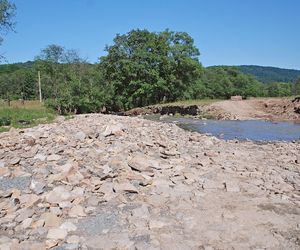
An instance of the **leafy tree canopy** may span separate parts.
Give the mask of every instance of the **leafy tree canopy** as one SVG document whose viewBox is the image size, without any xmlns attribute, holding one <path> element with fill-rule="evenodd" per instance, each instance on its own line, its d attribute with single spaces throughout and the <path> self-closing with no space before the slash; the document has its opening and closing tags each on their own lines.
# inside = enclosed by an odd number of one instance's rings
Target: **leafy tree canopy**
<svg viewBox="0 0 300 250">
<path fill-rule="evenodd" d="M 146 30 L 133 30 L 123 35 L 117 35 L 114 40 L 114 45 L 106 47 L 107 56 L 100 58 L 100 66 L 103 71 L 104 80 L 112 87 L 115 97 L 114 101 L 116 108 L 128 108 L 156 103 L 165 100 L 172 101 L 180 98 L 187 87 L 200 76 L 201 70 L 201 66 L 198 60 L 200 54 L 198 50 L 194 45 L 193 39 L 186 32 L 173 32 L 168 30 L 161 32 L 150 32 Z"/>
<path fill-rule="evenodd" d="M 15 15 L 15 11 L 16 9 L 15 4 L 14 4 L 7 0 L 0 0 L 0 46 L 3 41 L 3 36 L 5 35 L 10 31 L 14 31 L 15 24 L 13 21 L 13 19 Z M 0 55 L 0 59 L 2 59 L 5 57 L 2 55 Z"/>
</svg>

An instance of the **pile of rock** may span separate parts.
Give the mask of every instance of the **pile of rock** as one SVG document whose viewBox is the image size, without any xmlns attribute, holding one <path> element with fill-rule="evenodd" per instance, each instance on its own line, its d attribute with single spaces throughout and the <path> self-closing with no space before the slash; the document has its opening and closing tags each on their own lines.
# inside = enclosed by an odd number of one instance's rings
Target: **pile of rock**
<svg viewBox="0 0 300 250">
<path fill-rule="evenodd" d="M 300 120 L 300 99 L 296 97 L 297 98 L 295 98 L 291 100 L 290 98 L 275 100 L 277 99 L 270 100 L 265 101 L 264 104 L 265 109 L 269 114 L 275 118 L 274 120 Z"/>
<path fill-rule="evenodd" d="M 298 248 L 300 212 L 299 143 L 278 143 L 258 145 L 251 142 L 240 143 L 233 141 L 225 142 L 215 138 L 185 131 L 172 124 L 166 124 L 135 118 L 104 115 L 79 115 L 74 119 L 23 130 L 15 130 L 0 134 L 0 249 L 187 249 L 254 248 Z"/>
</svg>

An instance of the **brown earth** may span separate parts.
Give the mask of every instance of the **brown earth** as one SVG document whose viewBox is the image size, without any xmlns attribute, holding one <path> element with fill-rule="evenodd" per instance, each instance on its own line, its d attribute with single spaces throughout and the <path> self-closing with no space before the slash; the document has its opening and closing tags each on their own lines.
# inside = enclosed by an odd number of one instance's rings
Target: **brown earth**
<svg viewBox="0 0 300 250">
<path fill-rule="evenodd" d="M 194 132 L 185 131 L 173 124 L 166 124 L 137 118 L 90 114 L 77 116 L 73 119 L 22 130 L 16 129 L 0 134 L 0 249 L 130 249 L 134 250 L 149 249 L 195 250 L 202 249 L 210 250 L 225 249 L 300 249 L 300 142 L 256 143 L 252 142 L 224 141 Z"/>
<path fill-rule="evenodd" d="M 255 99 L 236 101 L 229 100 L 217 102 L 210 105 L 204 108 L 205 111 L 218 119 L 229 120 L 241 120 L 260 119 L 273 120 L 277 121 L 282 120 L 289 120 L 300 121 L 300 101 L 295 100 L 293 103 L 293 98 L 258 98 L 260 99 Z"/>
</svg>

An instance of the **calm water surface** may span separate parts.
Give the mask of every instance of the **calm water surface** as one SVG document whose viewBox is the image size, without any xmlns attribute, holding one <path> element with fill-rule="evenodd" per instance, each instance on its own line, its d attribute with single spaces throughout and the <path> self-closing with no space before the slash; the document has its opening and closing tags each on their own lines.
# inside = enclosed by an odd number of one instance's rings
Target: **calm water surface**
<svg viewBox="0 0 300 250">
<path fill-rule="evenodd" d="M 202 133 L 207 133 L 215 136 L 219 138 L 227 140 L 234 139 L 244 140 L 267 141 L 276 141 L 278 140 L 285 141 L 300 140 L 300 123 L 286 122 L 275 122 L 260 120 L 233 121 L 211 120 L 201 120 L 189 118 L 185 118 L 165 117 L 160 121 L 174 123 L 183 128 L 188 130 L 195 131 Z"/>
</svg>

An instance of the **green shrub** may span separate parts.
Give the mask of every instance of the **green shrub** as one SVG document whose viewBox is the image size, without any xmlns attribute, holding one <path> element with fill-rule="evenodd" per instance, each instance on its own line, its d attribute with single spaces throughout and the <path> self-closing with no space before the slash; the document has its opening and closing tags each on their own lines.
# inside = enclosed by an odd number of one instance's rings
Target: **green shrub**
<svg viewBox="0 0 300 250">
<path fill-rule="evenodd" d="M 11 125 L 11 119 L 8 117 L 0 117 L 0 126 L 7 126 Z"/>
</svg>

